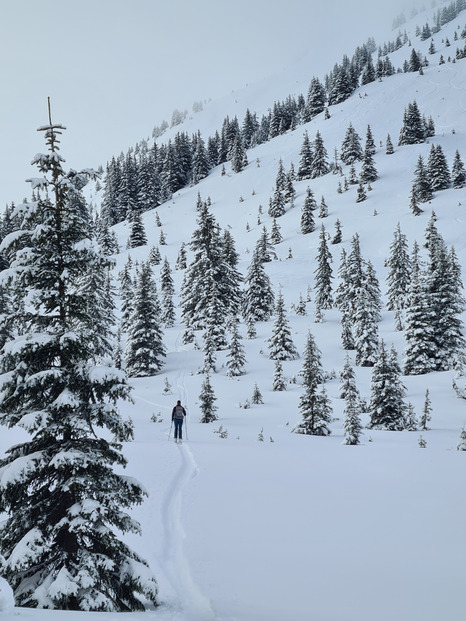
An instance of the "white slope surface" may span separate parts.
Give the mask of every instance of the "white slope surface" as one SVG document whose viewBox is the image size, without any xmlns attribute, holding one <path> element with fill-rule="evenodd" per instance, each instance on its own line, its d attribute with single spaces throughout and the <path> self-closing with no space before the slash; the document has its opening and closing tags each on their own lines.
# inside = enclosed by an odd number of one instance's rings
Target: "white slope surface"
<svg viewBox="0 0 466 621">
<path fill-rule="evenodd" d="M 330 438 L 302 436 L 289 432 L 300 419 L 299 408 L 301 359 L 283 364 L 288 383 L 286 392 L 272 392 L 273 362 L 268 359 L 267 343 L 272 323 L 259 323 L 257 338 L 243 341 L 247 356 L 246 375 L 238 380 L 225 377 L 225 352 L 219 352 L 217 370 L 211 380 L 217 399 L 219 422 L 200 425 L 198 397 L 204 376 L 197 373 L 203 362 L 202 351 L 180 344 L 183 327 L 179 324 L 164 333 L 168 352 L 165 369 L 156 377 L 134 380 L 134 405 L 122 404 L 122 411 L 135 421 L 135 441 L 124 446 L 129 474 L 138 478 L 149 491 L 149 498 L 132 512 L 143 528 L 143 537 L 127 536 L 128 543 L 148 560 L 160 584 L 160 608 L 144 614 L 85 614 L 86 619 L 185 621 L 284 621 L 462 621 L 464 617 L 464 535 L 466 454 L 456 450 L 462 425 L 466 423 L 466 401 L 457 398 L 451 387 L 452 372 L 402 378 L 418 416 L 428 387 L 433 408 L 425 449 L 419 448 L 419 432 L 364 431 L 361 446 L 345 446 L 338 378 L 326 382 L 335 417 Z M 410 214 L 409 196 L 418 154 L 427 158 L 432 143 L 441 144 L 451 166 L 456 148 L 466 161 L 466 60 L 438 65 L 439 55 L 455 57 L 454 31 L 464 28 L 465 13 L 434 36 L 437 51 L 423 75 L 399 74 L 359 89 L 346 103 L 330 108 L 331 119 L 315 118 L 307 125 L 247 152 L 250 165 L 240 175 L 215 169 L 200 185 L 182 190 L 158 209 L 168 243 L 160 248 L 173 268 L 182 241 L 188 243 L 195 225 L 196 194 L 212 199 L 212 211 L 222 228 L 229 227 L 241 256 L 240 269 L 245 273 L 264 224 L 271 231 L 271 220 L 266 214 L 280 158 L 287 170 L 293 161 L 296 169 L 305 128 L 312 140 L 319 129 L 330 157 L 340 146 L 350 120 L 363 140 L 369 123 L 378 149 L 374 160 L 380 176 L 364 203 L 356 204 L 356 187 L 338 195 L 336 176 L 296 183 L 296 205 L 279 220 L 284 241 L 275 248 L 279 259 L 266 266 L 276 292 L 281 284 L 295 345 L 302 353 L 308 329 L 321 349 L 324 370 L 340 372 L 347 353 L 341 348 L 339 312 L 326 311 L 323 323 L 314 324 L 314 302 L 307 303 L 307 316 L 296 316 L 291 307 L 313 282 L 321 221 L 314 233 L 304 236 L 299 232 L 300 210 L 308 184 L 319 201 L 324 194 L 330 212 L 324 226 L 333 236 L 335 219 L 342 221 L 343 244 L 331 247 L 335 275 L 343 246 L 348 251 L 353 234 L 359 233 L 363 257 L 372 261 L 384 293 L 387 272 L 384 264 L 398 221 L 412 246 L 415 239 L 421 244 L 432 209 L 437 213 L 437 227 L 448 245 L 454 245 L 466 276 L 466 189 L 440 191 L 419 217 Z M 283 94 L 275 95 L 275 84 L 264 83 L 217 104 L 213 102 L 178 130 L 190 132 L 200 127 L 205 138 L 219 128 L 226 113 L 241 119 L 247 106 L 261 113 Z M 435 119 L 436 135 L 427 145 L 396 147 L 405 106 L 416 99 L 422 113 Z M 179 397 L 188 408 L 188 439 L 181 447 L 169 440 L 171 408 Z M 1 618 L 24 621 L 77 620 L 85 617 L 79 613 L 16 609 Z M 405 334 L 395 331 L 393 313 L 384 310 L 379 332 L 389 347 L 393 343 L 402 359 Z M 130 252 L 133 262 L 145 260 L 160 234 L 153 211 L 143 214 L 149 245 Z M 371 369 L 356 367 L 357 384 L 362 396 L 369 400 Z M 427 51 L 428 43 L 414 37 L 414 25 L 429 20 L 427 12 L 406 26 L 416 49 Z M 25 438 L 18 430 L 4 430 L 0 439 L 1 450 Z M 251 398 L 255 381 L 263 394 L 264 405 L 241 408 Z M 412 50 L 407 45 L 390 57 L 394 66 L 401 66 Z M 128 225 L 115 226 L 123 250 L 127 243 Z M 385 156 L 385 139 L 390 132 L 396 153 Z M 127 262 L 128 250 L 117 256 L 117 272 Z M 164 395 L 164 378 L 168 378 L 173 394 Z M 183 274 L 173 271 L 177 293 Z M 256 222 L 259 205 L 264 209 L 260 225 Z M 217 432 L 220 426 L 229 433 L 223 440 Z M 163 421 L 151 423 L 152 413 Z M 312 75 L 304 75 L 303 84 L 308 84 Z M 265 442 L 257 441 L 262 429 Z M 445 49 L 446 36 L 453 45 Z"/>
</svg>

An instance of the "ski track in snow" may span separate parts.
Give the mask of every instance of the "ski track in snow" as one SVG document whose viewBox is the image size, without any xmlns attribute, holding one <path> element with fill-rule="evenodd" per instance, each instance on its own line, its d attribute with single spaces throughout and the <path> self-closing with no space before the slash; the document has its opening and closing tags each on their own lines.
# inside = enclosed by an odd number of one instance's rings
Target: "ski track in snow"
<svg viewBox="0 0 466 621">
<path fill-rule="evenodd" d="M 184 553 L 183 542 L 186 536 L 181 522 L 183 490 L 197 474 L 199 469 L 189 446 L 185 443 L 177 446 L 181 460 L 180 467 L 169 484 L 162 504 L 162 518 L 165 535 L 165 541 L 163 553 L 165 572 L 181 604 L 184 613 L 182 618 L 187 621 L 214 621 L 216 617 L 209 600 L 195 583 L 191 574 L 188 560 Z M 180 370 L 176 380 L 176 388 L 180 398 L 187 411 L 187 419 L 189 415 L 187 405 L 188 397 L 184 382 L 185 370 Z"/>
<path fill-rule="evenodd" d="M 183 491 L 185 487 L 198 472 L 198 468 L 191 451 L 187 444 L 178 446 L 181 462 L 180 466 L 168 488 L 162 505 L 162 516 L 165 534 L 164 557 L 165 572 L 176 593 L 185 613 L 184 618 L 190 621 L 212 621 L 216 618 L 209 601 L 207 597 L 202 594 L 198 586 L 194 583 L 190 570 L 188 561 L 183 550 L 183 542 L 185 535 L 181 522 L 181 511 Z"/>
</svg>

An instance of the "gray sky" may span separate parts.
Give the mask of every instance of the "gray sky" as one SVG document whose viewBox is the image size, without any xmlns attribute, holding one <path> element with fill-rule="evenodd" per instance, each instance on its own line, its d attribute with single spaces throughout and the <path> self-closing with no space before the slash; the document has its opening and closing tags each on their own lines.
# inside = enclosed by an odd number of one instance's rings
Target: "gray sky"
<svg viewBox="0 0 466 621">
<path fill-rule="evenodd" d="M 70 167 L 96 167 L 151 133 L 152 128 L 164 119 L 169 121 L 174 108 L 191 110 L 194 101 L 215 98 L 282 70 L 293 71 L 293 61 L 309 51 L 318 50 L 309 69 L 309 80 L 314 75 L 322 77 L 345 52 L 351 56 L 356 46 L 372 36 L 382 43 L 394 17 L 402 10 L 405 0 L 336 0 L 316 2 L 309 0 L 100 0 L 0 0 L 0 73 L 3 93 L 0 102 L 0 212 L 7 202 L 18 201 L 31 194 L 24 178 L 36 174 L 29 164 L 33 156 L 44 149 L 42 134 L 36 132 L 37 127 L 47 123 L 47 96 L 52 97 L 53 121 L 63 123 L 69 130 L 63 135 L 62 152 Z"/>
</svg>

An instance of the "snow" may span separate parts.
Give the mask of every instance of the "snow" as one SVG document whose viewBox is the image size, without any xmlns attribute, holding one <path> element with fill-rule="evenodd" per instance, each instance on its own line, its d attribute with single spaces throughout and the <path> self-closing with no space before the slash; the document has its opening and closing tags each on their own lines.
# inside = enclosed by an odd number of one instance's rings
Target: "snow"
<svg viewBox="0 0 466 621">
<path fill-rule="evenodd" d="M 14 603 L 13 592 L 11 588 L 4 578 L 0 577 L 0 612 L 5 613 L 11 613 L 14 607 Z"/>
<path fill-rule="evenodd" d="M 465 12 L 433 37 L 437 50 L 423 76 L 402 73 L 362 87 L 347 102 L 330 108 L 331 119 L 324 121 L 322 116 L 248 152 L 249 165 L 242 173 L 221 175 L 220 166 L 194 188 L 185 188 L 158 209 L 168 244 L 160 248 L 174 267 L 181 242 L 188 242 L 195 225 L 197 192 L 212 199 L 211 210 L 222 227 L 230 229 L 241 257 L 240 270 L 245 274 L 264 223 L 270 233 L 272 221 L 265 213 L 281 157 L 286 171 L 293 161 L 296 170 L 305 129 L 312 140 L 319 129 L 330 157 L 335 147 L 339 149 L 350 121 L 363 139 L 369 123 L 377 146 L 375 162 L 380 177 L 364 202 L 356 203 L 356 185 L 342 195 L 337 193 L 338 178 L 332 175 L 296 183 L 295 207 L 278 219 L 284 241 L 275 247 L 278 258 L 265 266 L 277 295 L 280 284 L 293 341 L 302 358 L 283 362 L 287 391 L 272 392 L 274 368 L 267 346 L 274 320 L 257 323 L 257 338 L 248 341 L 244 325 L 240 326 L 246 355 L 245 377 L 226 377 L 226 352 L 218 352 L 217 371 L 210 378 L 217 400 L 219 421 L 201 425 L 198 397 L 204 377 L 196 372 L 203 366 L 203 352 L 181 344 L 182 325 L 165 330 L 166 365 L 156 377 L 132 379 L 134 403 L 120 403 L 123 415 L 134 420 L 135 441 L 124 445 L 128 474 L 142 484 L 150 496 L 130 513 L 142 525 L 142 538 L 131 532 L 124 538 L 150 565 L 159 583 L 159 609 L 141 614 L 86 613 L 86 620 L 137 621 L 309 621 L 461 621 L 464 617 L 464 471 L 466 454 L 456 450 L 466 418 L 466 401 L 458 398 L 452 387 L 453 371 L 401 378 L 418 417 L 421 412 L 427 387 L 433 405 L 429 431 L 421 431 L 427 447 L 419 448 L 420 432 L 393 432 L 365 429 L 359 446 L 344 446 L 343 400 L 339 399 L 339 379 L 328 380 L 326 387 L 333 406 L 332 435 L 325 438 L 290 433 L 301 418 L 298 405 L 302 390 L 299 375 L 308 330 L 321 350 L 324 371 L 340 373 L 347 357 L 340 343 L 340 313 L 336 310 L 324 311 L 323 323 L 314 323 L 314 290 L 305 316 L 296 315 L 291 308 L 314 282 L 320 225 L 309 235 L 300 234 L 300 210 L 309 184 L 318 202 L 323 194 L 330 210 L 324 226 L 331 235 L 337 217 L 342 224 L 343 243 L 329 246 L 336 275 L 342 247 L 348 251 L 353 234 L 359 233 L 363 258 L 371 259 L 385 295 L 387 269 L 384 264 L 398 222 L 409 243 L 421 242 L 433 208 L 438 216 L 437 226 L 448 246 L 455 245 L 466 283 L 466 189 L 439 191 L 420 217 L 410 214 L 409 195 L 418 155 L 428 156 L 431 144 L 442 144 L 450 167 L 457 148 L 466 160 L 466 97 L 460 85 L 466 81 L 466 59 L 438 66 L 439 54 L 454 56 L 457 42 L 453 42 L 454 29 L 466 21 Z M 221 101 L 208 103 L 203 112 L 163 135 L 163 143 L 179 131 L 212 135 L 226 115 L 242 117 L 247 107 L 262 114 L 275 100 L 293 92 L 265 81 Z M 405 106 L 416 99 L 422 114 L 435 118 L 436 134 L 429 144 L 396 147 Z M 6 621 L 80 621 L 82 613 L 18 609 L 8 613 L 12 595 L 0 580 L 0 608 Z M 159 235 L 153 211 L 143 215 L 148 245 L 117 254 L 115 274 L 122 269 L 130 253 L 134 263 L 144 261 Z M 394 330 L 394 313 L 383 309 L 379 332 L 389 350 L 393 343 L 400 357 L 405 347 L 405 334 Z M 169 438 L 172 407 L 180 398 L 188 413 L 183 445 L 175 445 Z M 354 367 L 357 387 L 367 401 L 370 395 L 371 368 Z M 416 50 L 427 50 L 429 43 L 414 37 L 414 24 L 433 20 L 422 13 L 406 26 Z M 23 430 L 1 430 L 0 447 L 2 451 L 25 437 Z M 3 471 L 2 483 L 15 480 L 34 464 L 27 460 L 19 469 Z M 389 56 L 394 66 L 400 66 L 412 49 L 407 46 Z M 265 404 L 242 407 L 252 396 L 256 382 Z M 94 381 L 104 383 L 111 371 L 103 365 L 92 372 Z M 125 222 L 114 227 L 124 250 L 129 226 Z M 396 149 L 387 157 L 383 145 L 389 132 Z M 295 88 L 305 94 L 312 71 Z M 176 290 L 180 290 L 183 273 L 173 269 Z M 28 541 L 15 553 L 17 562 L 28 550 Z M 256 224 L 259 204 L 263 206 L 262 224 Z M 164 378 L 170 382 L 172 395 L 164 393 Z M 446 52 L 442 40 L 448 36 L 452 45 Z M 24 337 L 11 347 L 23 347 L 28 340 Z M 154 413 L 160 422 L 150 422 Z M 217 434 L 220 425 L 227 434 Z"/>
</svg>

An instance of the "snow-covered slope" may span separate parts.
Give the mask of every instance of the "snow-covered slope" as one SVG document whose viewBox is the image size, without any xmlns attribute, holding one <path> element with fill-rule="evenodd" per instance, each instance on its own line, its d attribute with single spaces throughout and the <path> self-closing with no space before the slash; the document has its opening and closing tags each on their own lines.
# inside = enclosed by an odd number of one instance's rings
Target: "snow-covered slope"
<svg viewBox="0 0 466 621">
<path fill-rule="evenodd" d="M 433 411 L 425 449 L 419 449 L 419 432 L 390 432 L 365 429 L 360 446 L 345 446 L 338 378 L 326 382 L 335 417 L 330 437 L 301 436 L 289 432 L 300 419 L 298 403 L 302 390 L 299 379 L 282 392 L 272 391 L 274 362 L 268 358 L 267 340 L 273 323 L 259 323 L 257 338 L 243 341 L 247 356 L 246 375 L 238 379 L 227 378 L 223 365 L 226 352 L 218 353 L 218 372 L 211 377 L 218 404 L 218 423 L 201 425 L 198 398 L 204 376 L 197 373 L 203 362 L 203 352 L 182 344 L 182 323 L 165 331 L 166 365 L 157 377 L 133 380 L 135 405 L 122 404 L 122 409 L 135 422 L 135 440 L 124 448 L 129 460 L 128 474 L 136 477 L 149 489 L 149 499 L 132 513 L 143 525 L 143 538 L 131 537 L 131 545 L 148 559 L 160 583 L 160 609 L 143 615 L 146 620 L 299 621 L 460 621 L 463 617 L 463 570 L 464 453 L 456 451 L 462 426 L 466 423 L 466 402 L 455 397 L 450 372 L 404 377 L 408 399 L 420 414 L 426 389 L 430 391 Z M 398 74 L 358 89 L 348 101 L 329 109 L 331 118 L 316 117 L 308 124 L 248 151 L 249 165 L 242 173 L 222 175 L 220 166 L 195 187 L 183 189 L 157 209 L 168 244 L 160 247 L 173 269 L 182 242 L 188 243 L 195 226 L 197 194 L 210 199 L 217 223 L 230 230 L 241 258 L 239 268 L 245 273 L 263 226 L 272 227 L 267 211 L 281 157 L 287 170 L 292 161 L 296 168 L 305 129 L 312 140 L 319 130 L 329 155 L 340 146 L 350 121 L 362 138 L 370 124 L 377 148 L 375 163 L 380 176 L 365 202 L 356 203 L 356 186 L 341 194 L 336 191 L 341 177 L 330 174 L 311 181 L 296 182 L 295 206 L 279 219 L 283 242 L 275 247 L 279 259 L 266 265 L 276 293 L 281 285 L 295 344 L 301 353 L 309 329 L 321 350 L 325 371 L 340 373 L 346 356 L 340 342 L 340 313 L 326 310 L 323 323 L 314 323 L 314 302 L 307 303 L 307 316 L 298 316 L 291 308 L 313 283 L 321 223 L 332 235 L 337 217 L 343 226 L 343 243 L 330 246 L 335 276 L 342 248 L 348 249 L 354 233 L 359 233 L 363 257 L 372 261 L 384 293 L 387 270 L 384 266 L 398 221 L 410 243 L 421 242 L 433 208 L 437 215 L 437 227 L 448 245 L 454 245 L 466 277 L 466 189 L 439 191 L 421 216 L 413 217 L 408 202 L 418 154 L 428 157 L 431 144 L 441 144 L 451 167 L 456 149 L 466 158 L 466 59 L 438 66 L 439 55 L 455 57 L 454 31 L 466 24 L 466 11 L 433 37 L 437 51 L 423 74 Z M 247 107 L 261 114 L 276 100 L 294 92 L 284 79 L 282 84 L 265 81 L 208 106 L 175 130 L 213 135 L 227 114 L 241 120 Z M 415 99 L 423 115 L 434 117 L 436 136 L 427 144 L 396 147 L 404 110 Z M 324 196 L 330 212 L 310 235 L 300 234 L 301 207 L 308 185 L 318 200 Z M 149 245 L 118 254 L 116 272 L 123 268 L 129 253 L 134 262 L 145 260 L 160 234 L 153 211 L 143 214 Z M 188 409 L 188 441 L 179 446 L 169 442 L 170 411 L 179 397 Z M 401 356 L 404 349 L 404 333 L 395 331 L 393 313 L 384 310 L 378 333 L 389 346 L 393 343 Z M 81 614 L 14 609 L 10 619 L 81 619 Z M 405 25 L 415 49 L 427 54 L 428 45 L 414 36 L 414 26 L 429 21 L 430 11 Z M 370 397 L 371 369 L 355 367 L 358 388 L 365 399 Z M 256 382 L 264 398 L 264 404 L 244 408 Z M 302 364 L 302 359 L 283 363 L 287 379 L 297 377 Z M 396 68 L 409 58 L 411 48 L 406 46 L 389 57 Z M 115 226 L 122 250 L 127 245 L 128 224 Z M 1 449 L 18 440 L 17 431 L 2 432 Z M 305 92 L 312 75 L 304 75 L 295 93 Z M 387 133 L 393 138 L 395 154 L 385 155 Z M 143 618 L 140 614 L 118 614 L 120 620 Z M 172 272 L 179 293 L 182 272 Z M 172 395 L 163 394 L 165 377 L 171 385 Z M 259 205 L 265 213 L 257 224 Z M 214 432 L 222 426 L 228 437 Z M 111 616 L 87 614 L 87 619 Z M 262 429 L 264 442 L 257 441 Z"/>
</svg>

